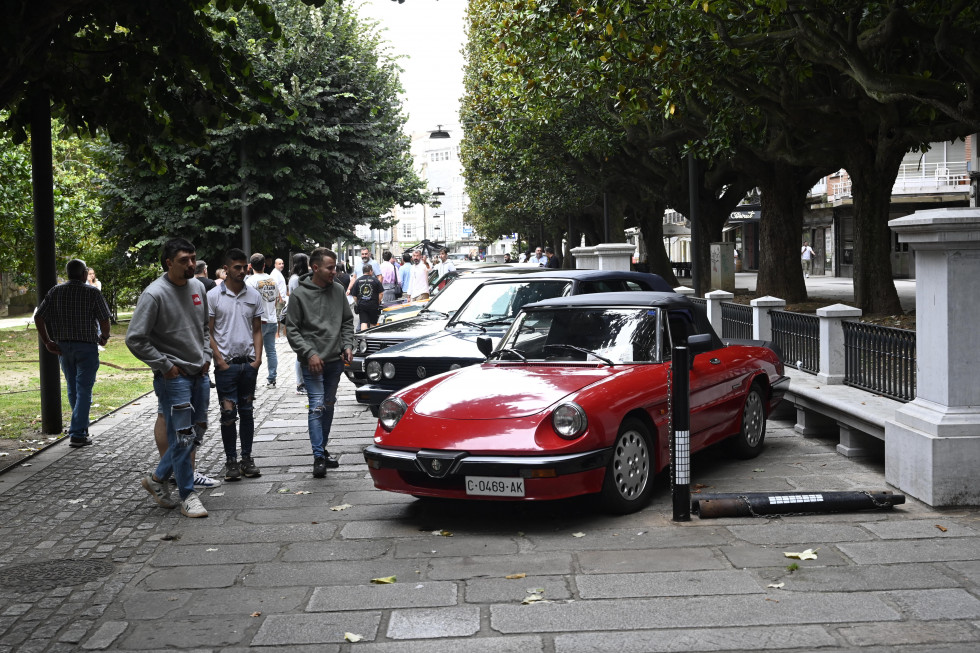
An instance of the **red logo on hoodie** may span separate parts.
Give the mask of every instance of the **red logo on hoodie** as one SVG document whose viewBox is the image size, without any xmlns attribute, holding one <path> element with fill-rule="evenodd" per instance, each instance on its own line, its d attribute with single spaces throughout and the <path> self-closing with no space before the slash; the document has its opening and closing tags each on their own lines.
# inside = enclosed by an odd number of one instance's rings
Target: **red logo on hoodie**
<svg viewBox="0 0 980 653">
<path fill-rule="evenodd" d="M 199 306 L 203 303 L 202 302 L 200 295 L 196 293 L 192 295 L 192 299 L 195 306 Z"/>
</svg>

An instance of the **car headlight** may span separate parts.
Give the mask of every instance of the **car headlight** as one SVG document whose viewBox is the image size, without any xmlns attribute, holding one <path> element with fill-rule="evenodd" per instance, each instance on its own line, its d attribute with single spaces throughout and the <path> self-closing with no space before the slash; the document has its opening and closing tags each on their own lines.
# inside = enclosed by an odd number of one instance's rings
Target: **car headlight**
<svg viewBox="0 0 980 653">
<path fill-rule="evenodd" d="M 560 405 L 552 412 L 552 423 L 555 430 L 562 438 L 569 439 L 573 439 L 583 433 L 587 427 L 587 418 L 583 409 L 577 404 L 569 402 Z"/>
<path fill-rule="evenodd" d="M 373 382 L 377 382 L 381 379 L 382 371 L 381 363 L 374 361 L 368 361 L 366 368 L 366 374 L 368 379 Z"/>
<path fill-rule="evenodd" d="M 363 354 L 367 351 L 367 342 L 365 338 L 359 338 L 357 344 L 357 349 L 358 353 Z"/>
<path fill-rule="evenodd" d="M 396 397 L 385 399 L 380 406 L 378 414 L 379 422 L 384 429 L 388 431 L 392 430 L 403 416 L 407 410 L 407 406 L 402 399 Z"/>
<path fill-rule="evenodd" d="M 389 380 L 394 378 L 395 374 L 395 368 L 394 364 L 390 362 L 385 362 L 382 368 L 382 371 L 384 378 Z"/>
</svg>

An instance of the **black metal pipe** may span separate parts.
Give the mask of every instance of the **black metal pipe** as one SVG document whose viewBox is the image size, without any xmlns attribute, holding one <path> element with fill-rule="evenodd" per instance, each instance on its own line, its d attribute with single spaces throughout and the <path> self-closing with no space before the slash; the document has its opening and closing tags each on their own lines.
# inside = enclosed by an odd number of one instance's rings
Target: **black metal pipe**
<svg viewBox="0 0 980 653">
<path fill-rule="evenodd" d="M 38 298 L 38 305 L 57 282 L 53 185 L 53 173 L 50 100 L 47 92 L 34 88 L 31 99 L 31 147 L 36 269 Z M 63 430 L 59 360 L 57 356 L 48 352 L 39 339 L 39 362 L 41 417 L 41 431 L 46 434 L 58 434 Z"/>
<path fill-rule="evenodd" d="M 818 492 L 770 492 L 705 494 L 699 496 L 693 501 L 692 510 L 702 518 L 737 517 L 783 514 L 845 512 L 868 510 L 888 510 L 894 506 L 905 503 L 905 496 L 888 491 L 868 491 Z"/>
<path fill-rule="evenodd" d="M 687 347 L 680 346 L 672 348 L 671 375 L 671 386 L 669 390 L 672 399 L 671 468 L 672 499 L 673 507 L 673 521 L 691 521 L 690 466 L 690 422 L 689 399 L 689 352 Z"/>
</svg>

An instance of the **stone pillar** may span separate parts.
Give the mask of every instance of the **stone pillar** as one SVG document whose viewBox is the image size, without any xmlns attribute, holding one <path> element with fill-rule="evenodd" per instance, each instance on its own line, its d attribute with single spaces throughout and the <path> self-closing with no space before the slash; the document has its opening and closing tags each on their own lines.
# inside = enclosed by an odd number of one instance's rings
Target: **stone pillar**
<svg viewBox="0 0 980 653">
<path fill-rule="evenodd" d="M 886 481 L 932 506 L 980 505 L 980 386 L 975 378 L 980 355 L 980 299 L 975 289 L 980 275 L 980 208 L 919 210 L 910 216 L 889 221 L 889 226 L 898 234 L 900 242 L 909 243 L 915 254 L 916 265 L 917 347 L 917 379 L 916 398 L 897 410 L 893 421 L 886 422 Z"/>
<path fill-rule="evenodd" d="M 573 248 L 569 251 L 575 260 L 575 269 L 599 269 L 599 258 L 596 252 L 596 247 L 592 246 L 584 246 Z"/>
<path fill-rule="evenodd" d="M 721 290 L 710 291 L 704 296 L 707 301 L 707 315 L 710 323 L 720 338 L 723 332 L 722 311 L 721 303 L 725 301 L 731 301 L 734 297 L 733 293 Z"/>
<path fill-rule="evenodd" d="M 674 289 L 675 293 L 687 296 L 694 296 L 695 294 L 694 289 L 686 286 L 679 286 Z"/>
<path fill-rule="evenodd" d="M 863 313 L 860 309 L 840 304 L 830 306 L 817 309 L 816 313 L 819 318 L 819 336 L 820 340 L 819 355 L 819 370 L 816 380 L 824 385 L 844 384 L 845 368 L 844 337 L 842 323 L 844 319 L 860 317 Z"/>
<path fill-rule="evenodd" d="M 773 310 L 781 310 L 785 308 L 786 304 L 785 300 L 770 296 L 767 296 L 755 299 L 750 302 L 753 312 L 753 339 L 758 340 L 772 340 L 772 329 L 770 312 Z"/>
<path fill-rule="evenodd" d="M 710 287 L 716 289 L 732 292 L 735 290 L 734 247 L 734 242 L 712 242 L 710 246 Z"/>
<path fill-rule="evenodd" d="M 604 243 L 595 246 L 596 254 L 598 258 L 598 269 L 603 270 L 629 271 L 631 269 L 632 259 L 635 253 L 636 249 L 634 245 L 627 243 Z"/>
</svg>

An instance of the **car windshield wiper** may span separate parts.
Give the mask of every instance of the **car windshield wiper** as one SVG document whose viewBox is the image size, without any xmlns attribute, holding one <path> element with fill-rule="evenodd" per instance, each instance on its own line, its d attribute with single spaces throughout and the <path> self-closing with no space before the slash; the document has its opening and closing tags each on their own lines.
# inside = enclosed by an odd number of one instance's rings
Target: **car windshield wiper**
<svg viewBox="0 0 980 653">
<path fill-rule="evenodd" d="M 527 363 L 528 360 L 524 353 L 519 350 L 514 348 L 505 347 L 499 349 L 490 356 L 500 358 L 502 354 L 506 353 L 515 355 L 520 358 L 522 362 Z"/>
<path fill-rule="evenodd" d="M 457 325 L 461 325 L 470 326 L 479 329 L 481 332 L 486 333 L 486 329 L 481 325 L 473 322 L 459 320 L 453 324 Z"/>
<path fill-rule="evenodd" d="M 444 318 L 448 318 L 449 316 L 448 314 L 443 312 L 431 309 L 424 309 L 419 313 L 427 317 L 430 315 L 438 316 Z"/>
<path fill-rule="evenodd" d="M 492 325 L 504 324 L 508 324 L 512 322 L 514 318 L 512 317 L 503 317 L 481 322 L 481 325 L 485 326 Z"/>
<path fill-rule="evenodd" d="M 616 365 L 613 361 L 596 353 L 593 351 L 580 347 L 572 345 L 559 343 L 560 344 L 548 344 L 544 346 L 544 349 L 552 348 L 573 350 L 590 355 L 612 366 Z"/>
</svg>

